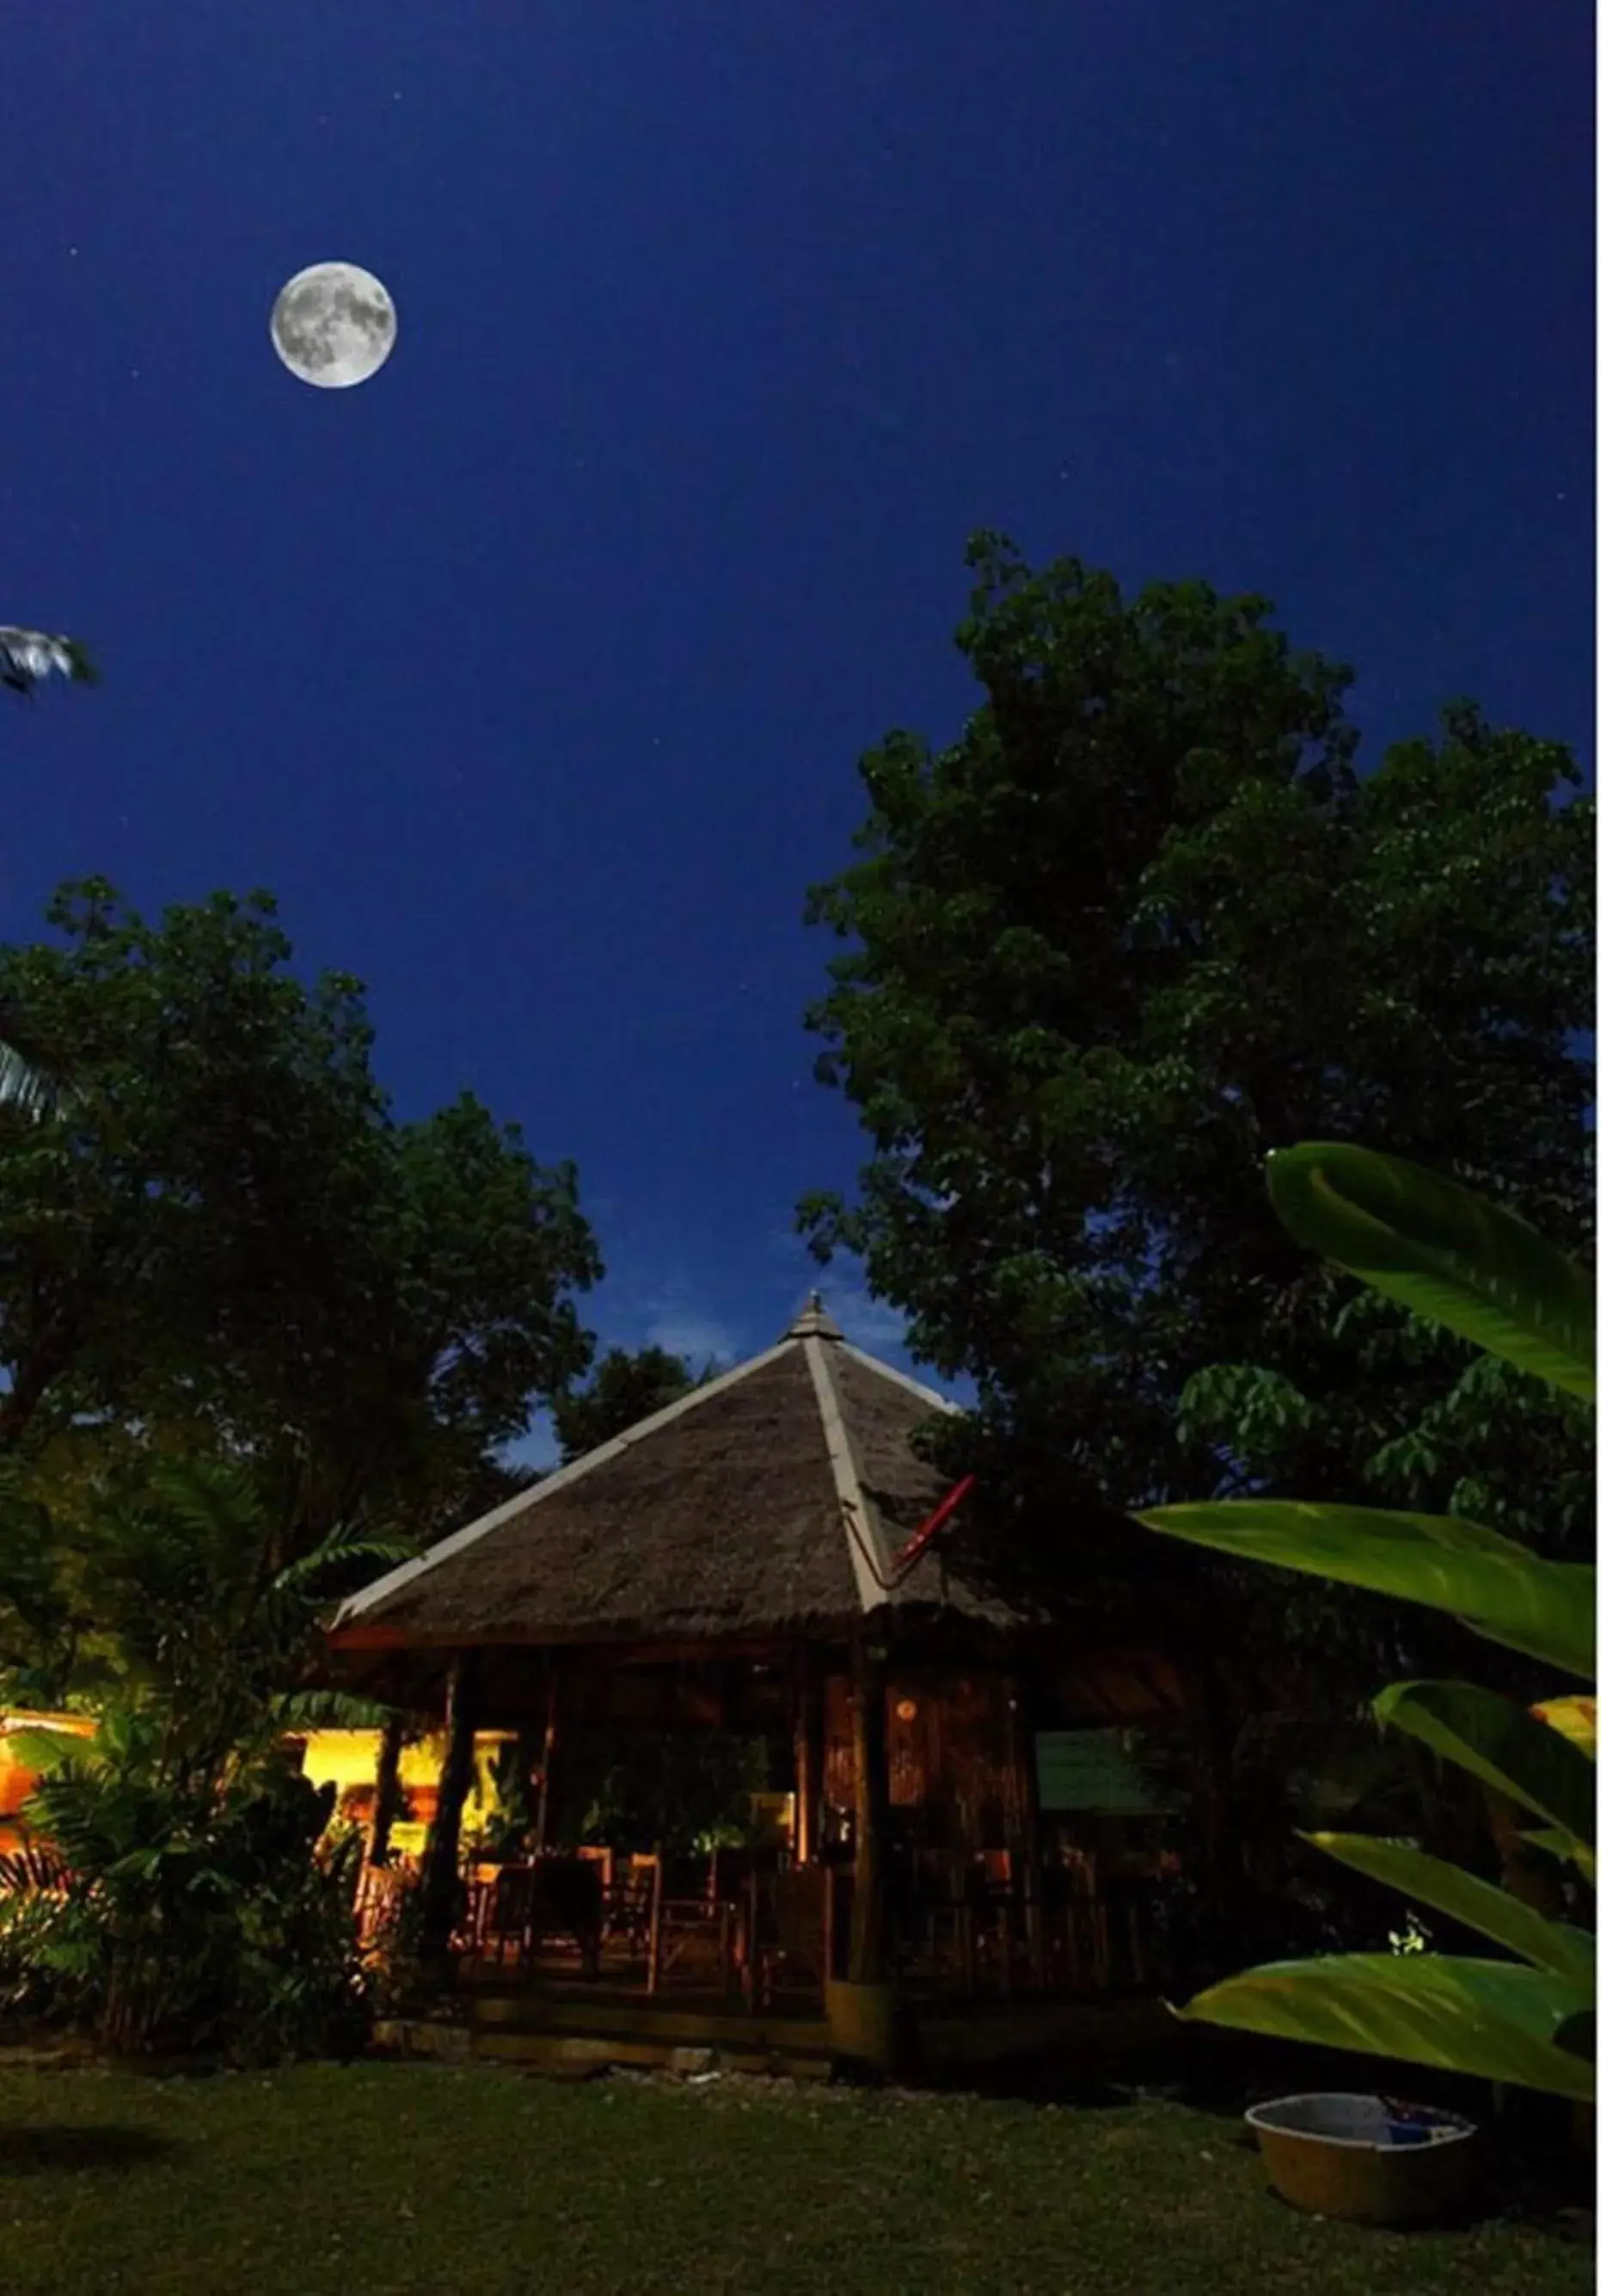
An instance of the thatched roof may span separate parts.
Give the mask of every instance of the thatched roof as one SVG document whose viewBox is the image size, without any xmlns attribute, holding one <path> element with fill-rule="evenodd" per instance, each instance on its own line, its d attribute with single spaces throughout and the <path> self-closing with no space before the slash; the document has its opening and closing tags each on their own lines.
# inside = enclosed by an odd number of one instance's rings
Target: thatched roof
<svg viewBox="0 0 1601 2296">
<path fill-rule="evenodd" d="M 336 1649 L 643 1642 L 696 1643 L 851 1631 L 868 1612 L 940 1614 L 1004 1630 L 1023 1620 L 998 1594 L 956 1575 L 943 1531 L 902 1578 L 891 1568 L 902 1546 L 946 1495 L 945 1480 L 913 1451 L 912 1430 L 954 1405 L 848 1344 L 815 1298 L 775 1348 L 714 1380 L 394 1570 L 342 1605 L 331 1632 Z"/>
</svg>

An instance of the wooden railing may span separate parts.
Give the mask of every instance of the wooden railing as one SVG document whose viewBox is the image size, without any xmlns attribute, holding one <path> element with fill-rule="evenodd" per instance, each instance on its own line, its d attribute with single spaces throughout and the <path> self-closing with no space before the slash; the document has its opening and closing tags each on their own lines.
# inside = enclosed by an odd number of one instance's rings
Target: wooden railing
<svg viewBox="0 0 1601 2296">
<path fill-rule="evenodd" d="M 693 1889 L 656 1857 L 567 1852 L 519 1864 L 464 1863 L 464 1906 L 452 1945 L 466 1966 L 530 1976 L 538 1964 L 555 1977 L 564 1969 L 653 1995 L 692 1988 L 758 2001 L 775 1988 L 820 1993 L 825 1974 L 842 1975 L 853 1878 L 849 1864 L 800 1867 L 709 1860 L 703 1882 Z M 891 1893 L 891 1967 L 909 1990 L 953 1998 L 1096 1996 L 1148 1989 L 1167 1980 L 1159 1935 L 1138 1897 L 1090 1893 L 1054 1870 L 1039 1893 L 1030 1893 L 1012 1874 L 950 1860 Z M 415 1861 L 397 1859 L 386 1867 L 364 1870 L 356 1903 L 364 1943 L 380 1938 L 419 1875 Z"/>
</svg>

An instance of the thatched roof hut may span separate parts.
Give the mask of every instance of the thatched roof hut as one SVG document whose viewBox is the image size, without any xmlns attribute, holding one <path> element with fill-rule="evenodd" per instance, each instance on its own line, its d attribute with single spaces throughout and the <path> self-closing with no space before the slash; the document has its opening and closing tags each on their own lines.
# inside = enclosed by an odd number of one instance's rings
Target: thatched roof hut
<svg viewBox="0 0 1601 2296">
<path fill-rule="evenodd" d="M 945 1855 L 1007 1855 L 1024 1881 L 1037 1964 L 1040 1833 L 1038 1736 L 1061 1698 L 1063 1618 L 998 1562 L 916 1440 L 919 1429 L 956 1407 L 930 1389 L 849 1344 L 816 1295 L 776 1344 L 468 1524 L 345 1602 L 329 1630 L 333 1671 L 346 1683 L 417 1713 L 444 1714 L 448 1742 L 424 1890 L 431 1936 L 448 1928 L 459 1824 L 477 1729 L 543 1730 L 536 1837 L 543 1842 L 558 1739 L 570 1750 L 584 1730 L 710 1728 L 779 1749 L 798 1864 L 824 1860 L 847 1841 L 854 1874 L 849 1968 L 862 1981 L 883 1962 L 887 1844 Z M 1176 1684 L 1102 1681 L 1090 1706 L 1171 1710 Z"/>
<path fill-rule="evenodd" d="M 962 1570 L 939 1538 L 901 1574 L 896 1558 L 946 1494 L 946 1481 L 913 1447 L 914 1430 L 954 1406 L 931 1390 L 849 1344 L 816 1296 L 776 1346 L 715 1379 L 398 1567 L 345 1603 L 332 1631 L 334 1647 L 351 1652 L 485 1645 L 718 1644 L 851 1636 L 865 1621 L 939 1614 L 1001 1633 L 1026 1622 L 1018 1606 Z"/>
</svg>

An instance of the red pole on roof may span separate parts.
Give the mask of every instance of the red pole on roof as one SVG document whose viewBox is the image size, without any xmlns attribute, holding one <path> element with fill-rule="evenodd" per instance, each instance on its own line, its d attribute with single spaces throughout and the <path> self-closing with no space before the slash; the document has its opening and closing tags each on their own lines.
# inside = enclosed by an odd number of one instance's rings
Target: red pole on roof
<svg viewBox="0 0 1601 2296">
<path fill-rule="evenodd" d="M 911 1537 L 891 1564 L 890 1577 L 893 1581 L 903 1576 L 921 1556 L 938 1531 L 972 1488 L 975 1477 L 971 1474 L 964 1477 Z"/>
</svg>

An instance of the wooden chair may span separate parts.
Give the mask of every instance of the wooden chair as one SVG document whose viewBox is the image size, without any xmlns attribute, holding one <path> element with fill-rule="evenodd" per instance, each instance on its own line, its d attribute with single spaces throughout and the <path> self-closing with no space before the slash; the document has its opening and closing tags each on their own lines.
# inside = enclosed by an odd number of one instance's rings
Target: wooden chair
<svg viewBox="0 0 1601 2296">
<path fill-rule="evenodd" d="M 529 1955 L 533 1868 L 525 1862 L 510 1862 L 476 1865 L 469 1879 L 472 1950 L 476 1959 L 504 1968 L 509 1946 L 515 1945 L 520 1965 L 526 1964 Z"/>
<path fill-rule="evenodd" d="M 817 1864 L 774 1871 L 761 1878 L 748 1964 L 748 1981 L 753 2007 L 769 2006 L 776 1992 L 798 1984 L 820 1995 L 833 1964 L 833 1874 L 827 1867 Z"/>
<path fill-rule="evenodd" d="M 598 1866 L 601 1873 L 603 1889 L 609 1890 L 612 1885 L 614 1874 L 614 1852 L 609 1845 L 585 1844 L 578 1847 L 575 1853 L 578 1859 Z"/>
<path fill-rule="evenodd" d="M 398 1915 L 401 1902 L 418 1880 L 415 1861 L 392 1856 L 389 1864 L 379 1867 L 365 1865 L 357 1884 L 354 1907 L 359 1945 L 364 1948 L 372 1946 L 388 1931 Z"/>
<path fill-rule="evenodd" d="M 676 1975 L 698 1975 L 703 1985 L 710 1978 L 724 1994 L 733 1989 L 736 1906 L 718 1904 L 712 1894 L 710 1862 L 697 1890 L 691 1875 L 681 1871 L 669 1878 L 658 1862 L 647 1968 L 647 1990 L 653 1996 Z"/>
<path fill-rule="evenodd" d="M 585 1976 L 597 1975 L 603 1914 L 601 1867 L 595 1862 L 569 1856 L 542 1856 L 530 1862 L 475 1865 L 469 1878 L 470 1910 L 467 1934 L 471 1950 L 484 1963 L 504 1968 L 509 1947 L 515 1946 L 519 1967 L 530 1969 L 544 1940 L 566 1938 L 576 1947 Z"/>
<path fill-rule="evenodd" d="M 655 1853 L 632 1853 L 615 1861 L 605 1911 L 603 1942 L 620 1945 L 626 1961 L 648 1964 L 652 1928 L 659 1885 L 660 1858 Z"/>
<path fill-rule="evenodd" d="M 577 1948 L 584 1976 L 597 1977 L 604 1919 L 603 1866 L 601 1861 L 582 1855 L 546 1854 L 539 1856 L 534 1863 L 527 1926 L 525 1959 L 531 1963 L 542 1942 L 551 1937 L 566 1938 Z"/>
<path fill-rule="evenodd" d="M 710 1893 L 715 1902 L 735 1909 L 735 1963 L 741 1988 L 749 1996 L 752 1994 L 755 1943 L 761 1920 L 761 1906 L 768 1882 L 785 1862 L 785 1853 L 776 1844 L 719 1849 L 712 1853 Z"/>
<path fill-rule="evenodd" d="M 971 1996 L 977 1990 L 980 1967 L 979 1912 L 969 1861 L 957 1852 L 925 1850 L 916 1854 L 912 1882 L 909 1916 L 903 1928 L 902 1961 L 907 1978 L 940 1993 Z"/>
<path fill-rule="evenodd" d="M 966 1874 L 966 1898 L 972 1931 L 971 1971 L 973 1986 L 992 1988 L 1005 1997 L 1010 1995 L 1014 1982 L 1016 1951 L 1022 1939 L 1022 1907 L 1015 1885 L 1014 1860 L 1007 1849 L 981 1851 L 973 1860 Z"/>
</svg>

